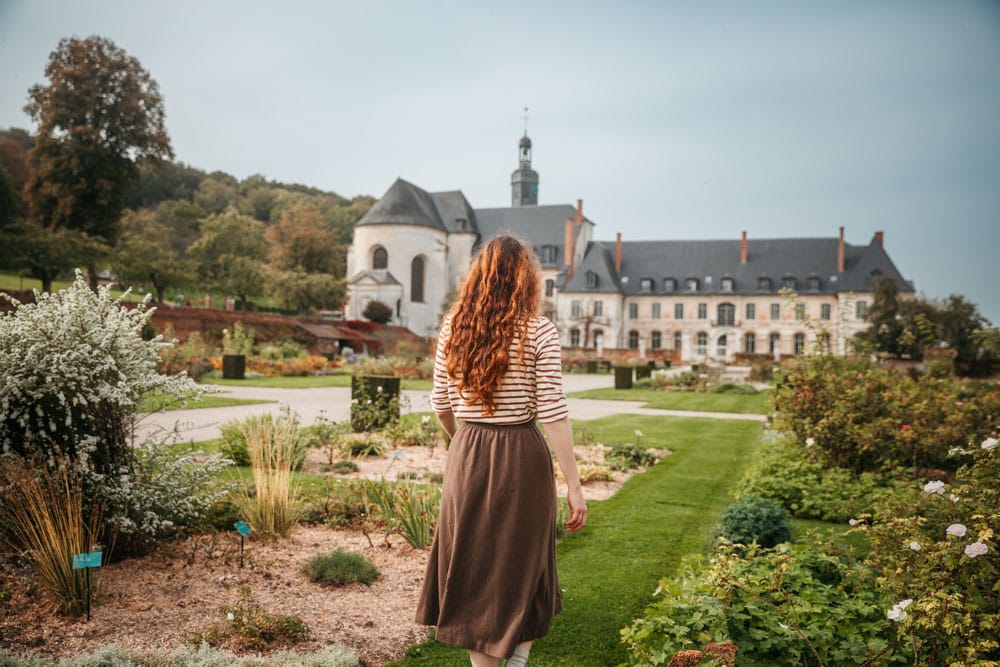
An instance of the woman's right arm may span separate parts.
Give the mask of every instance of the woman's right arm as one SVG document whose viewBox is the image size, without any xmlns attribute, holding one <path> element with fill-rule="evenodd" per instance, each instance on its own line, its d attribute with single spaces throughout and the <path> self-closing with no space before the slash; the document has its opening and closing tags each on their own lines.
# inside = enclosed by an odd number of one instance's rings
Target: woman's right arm
<svg viewBox="0 0 1000 667">
<path fill-rule="evenodd" d="M 584 499 L 573 447 L 572 432 L 570 421 L 567 417 L 553 422 L 545 422 L 541 424 L 549 443 L 550 447 L 554 452 L 567 484 L 567 499 L 570 509 L 570 516 L 566 524 L 566 529 L 571 532 L 578 530 L 586 524 L 587 508 Z"/>
</svg>

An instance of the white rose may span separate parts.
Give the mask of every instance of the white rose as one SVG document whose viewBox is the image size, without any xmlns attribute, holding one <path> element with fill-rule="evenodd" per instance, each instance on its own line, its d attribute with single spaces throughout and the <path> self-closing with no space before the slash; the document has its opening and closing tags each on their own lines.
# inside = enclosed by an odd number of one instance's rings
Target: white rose
<svg viewBox="0 0 1000 667">
<path fill-rule="evenodd" d="M 922 547 L 921 546 L 918 542 L 914 541 L 910 541 L 909 544 L 909 548 L 912 550 L 916 552 L 920 551 Z"/>
<path fill-rule="evenodd" d="M 990 451 L 997 447 L 998 443 L 998 438 L 991 437 L 984 440 L 981 444 L 981 448 L 985 450 Z"/>
<path fill-rule="evenodd" d="M 967 532 L 967 528 L 962 524 L 956 523 L 948 526 L 946 530 L 946 534 L 960 538 L 965 536 Z"/>
<path fill-rule="evenodd" d="M 929 493 L 934 493 L 938 494 L 943 495 L 945 487 L 944 481 L 935 480 L 937 481 L 931 481 L 924 485 L 923 491 Z"/>
<path fill-rule="evenodd" d="M 977 541 L 965 547 L 964 552 L 968 557 L 973 558 L 984 555 L 988 552 L 988 548 L 986 544 Z"/>
</svg>

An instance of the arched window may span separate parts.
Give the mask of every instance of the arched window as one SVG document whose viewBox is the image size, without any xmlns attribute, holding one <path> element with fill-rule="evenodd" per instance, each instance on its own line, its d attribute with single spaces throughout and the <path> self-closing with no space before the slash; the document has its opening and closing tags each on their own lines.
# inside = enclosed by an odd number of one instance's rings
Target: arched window
<svg viewBox="0 0 1000 667">
<path fill-rule="evenodd" d="M 388 259 L 387 250 L 383 247 L 379 246 L 374 249 L 372 257 L 372 269 L 387 269 Z"/>
<path fill-rule="evenodd" d="M 661 349 L 661 332 L 657 331 L 653 331 L 651 334 L 651 349 L 656 350 Z"/>
<path fill-rule="evenodd" d="M 423 257 L 417 256 L 411 261 L 411 302 L 424 302 L 424 275 L 425 263 Z"/>
<path fill-rule="evenodd" d="M 580 330 L 576 328 L 570 329 L 570 346 L 577 349 L 580 345 Z"/>
<path fill-rule="evenodd" d="M 716 354 L 718 359 L 725 359 L 727 352 L 727 335 L 720 335 L 717 340 L 717 350 Z"/>
<path fill-rule="evenodd" d="M 717 326 L 733 326 L 735 322 L 735 306 L 731 303 L 723 303 L 718 305 L 717 310 Z"/>
<path fill-rule="evenodd" d="M 696 354 L 700 356 L 707 356 L 707 350 L 708 338 L 707 333 L 703 332 L 698 332 L 696 340 Z"/>
<path fill-rule="evenodd" d="M 628 333 L 628 345 L 630 349 L 637 349 L 639 346 L 639 335 L 638 331 L 634 330 L 630 330 Z"/>
</svg>

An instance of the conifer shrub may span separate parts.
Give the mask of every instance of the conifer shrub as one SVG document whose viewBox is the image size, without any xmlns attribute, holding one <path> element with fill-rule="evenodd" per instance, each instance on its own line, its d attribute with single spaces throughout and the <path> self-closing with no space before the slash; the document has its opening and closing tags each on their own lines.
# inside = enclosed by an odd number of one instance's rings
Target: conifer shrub
<svg viewBox="0 0 1000 667">
<path fill-rule="evenodd" d="M 755 543 L 766 549 L 791 540 L 791 531 L 788 512 L 780 504 L 764 498 L 756 497 L 747 497 L 727 506 L 720 515 L 719 532 L 720 536 L 733 543 L 747 545 Z"/>
<path fill-rule="evenodd" d="M 367 586 L 380 576 L 380 572 L 374 564 L 362 555 L 338 549 L 330 553 L 318 555 L 309 560 L 302 568 L 304 573 L 314 582 L 339 587 L 355 582 L 359 582 Z"/>
</svg>

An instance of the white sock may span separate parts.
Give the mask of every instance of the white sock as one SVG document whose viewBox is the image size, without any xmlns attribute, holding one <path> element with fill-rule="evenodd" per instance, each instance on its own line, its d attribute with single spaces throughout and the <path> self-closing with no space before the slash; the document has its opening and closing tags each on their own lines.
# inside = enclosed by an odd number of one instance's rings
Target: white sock
<svg viewBox="0 0 1000 667">
<path fill-rule="evenodd" d="M 515 650 L 511 658 L 508 659 L 506 663 L 506 667 L 523 667 L 527 665 L 527 661 L 530 649 L 521 647 L 515 648 Z"/>
</svg>

